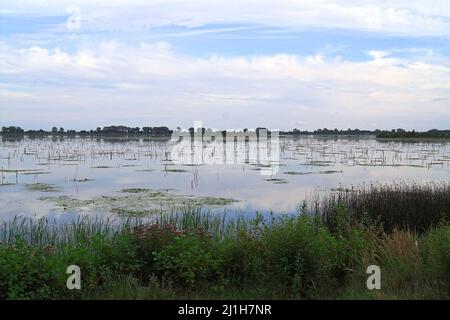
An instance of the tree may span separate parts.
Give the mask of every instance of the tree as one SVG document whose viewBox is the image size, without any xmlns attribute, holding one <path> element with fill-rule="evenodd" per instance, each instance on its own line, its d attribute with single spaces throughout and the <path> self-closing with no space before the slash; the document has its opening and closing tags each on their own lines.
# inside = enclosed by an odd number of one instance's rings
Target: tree
<svg viewBox="0 0 450 320">
<path fill-rule="evenodd" d="M 143 127 L 142 130 L 144 133 L 145 134 L 151 134 L 152 130 L 152 128 L 150 127 Z"/>
<path fill-rule="evenodd" d="M 3 134 L 18 135 L 22 135 L 24 134 L 24 130 L 19 127 L 11 126 L 7 127 L 2 127 L 2 132 Z"/>
<path fill-rule="evenodd" d="M 52 129 L 52 133 L 56 134 L 58 132 L 58 128 L 57 127 L 53 127 Z"/>
</svg>

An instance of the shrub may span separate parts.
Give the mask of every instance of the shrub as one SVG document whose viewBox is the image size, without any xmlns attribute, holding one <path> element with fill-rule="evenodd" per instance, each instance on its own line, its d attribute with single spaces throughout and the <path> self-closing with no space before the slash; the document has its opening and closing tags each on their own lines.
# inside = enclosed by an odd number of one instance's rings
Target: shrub
<svg viewBox="0 0 450 320">
<path fill-rule="evenodd" d="M 241 228 L 237 233 L 235 238 L 227 238 L 223 240 L 216 246 L 218 254 L 223 258 L 223 269 L 224 278 L 229 280 L 234 285 L 240 288 L 251 286 L 257 286 L 264 283 L 264 279 L 260 276 L 266 271 L 266 265 L 264 259 L 265 248 L 263 246 L 261 239 L 253 234 L 248 232 L 248 230 Z"/>
<path fill-rule="evenodd" d="M 384 235 L 380 252 L 380 265 L 382 272 L 382 290 L 378 294 L 378 298 L 427 299 L 448 298 L 448 281 L 447 274 L 444 270 L 448 268 L 448 258 L 449 246 L 448 227 L 442 227 L 421 237 L 411 230 L 404 230 L 396 229 L 390 234 Z"/>
<path fill-rule="evenodd" d="M 308 217 L 303 216 L 299 217 L 281 219 L 278 223 L 271 227 L 266 229 L 263 237 L 263 241 L 266 251 L 265 255 L 266 271 L 267 275 L 273 279 L 269 279 L 280 288 L 289 288 L 290 292 L 296 296 L 300 296 L 307 297 L 313 295 L 317 290 L 334 284 L 334 273 L 338 264 L 336 259 L 337 255 L 338 244 L 335 238 L 325 229 L 316 225 Z"/>
<path fill-rule="evenodd" d="M 46 299 L 52 297 L 52 288 L 57 279 L 53 275 L 48 266 L 51 253 L 42 248 L 38 248 L 26 245 L 24 241 L 17 239 L 15 245 L 9 246 L 0 245 L 0 299 Z"/>
<path fill-rule="evenodd" d="M 450 226 L 443 223 L 437 227 L 431 230 L 426 234 L 420 237 L 418 241 L 418 246 L 422 261 L 428 277 L 444 281 L 448 281 L 448 277 L 450 274 Z"/>
<path fill-rule="evenodd" d="M 211 241 L 209 237 L 197 235 L 190 233 L 175 237 L 173 243 L 165 247 L 160 251 L 154 251 L 155 269 L 165 278 L 180 286 L 191 288 L 212 279 L 216 279 L 221 276 L 219 272 L 221 261 L 211 253 Z"/>
<path fill-rule="evenodd" d="M 151 276 L 148 282 L 144 287 L 138 279 L 129 275 L 119 275 L 117 278 L 111 279 L 101 288 L 91 295 L 92 298 L 97 299 L 109 299 L 107 300 L 124 299 L 132 300 L 141 299 L 175 299 L 180 297 L 169 287 L 161 286 L 159 280 Z"/>
</svg>

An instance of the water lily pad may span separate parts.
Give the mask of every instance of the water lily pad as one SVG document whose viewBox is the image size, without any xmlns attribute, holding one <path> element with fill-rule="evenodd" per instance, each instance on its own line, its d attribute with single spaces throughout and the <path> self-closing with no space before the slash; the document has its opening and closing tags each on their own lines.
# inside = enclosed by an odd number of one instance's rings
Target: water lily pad
<svg viewBox="0 0 450 320">
<path fill-rule="evenodd" d="M 57 192 L 62 191 L 62 188 L 59 187 L 54 185 L 55 184 L 38 183 L 34 183 L 32 184 L 26 184 L 25 186 L 26 190 L 30 191 L 47 192 Z"/>
<path fill-rule="evenodd" d="M 197 196 L 178 194 L 172 189 L 129 188 L 121 190 L 121 194 L 115 195 L 106 195 L 90 199 L 78 199 L 66 196 L 52 197 L 41 197 L 40 200 L 54 202 L 56 210 L 63 211 L 90 211 L 98 213 L 114 213 L 122 215 L 141 216 L 152 214 L 156 212 L 167 212 L 178 207 L 221 207 L 235 203 L 237 200 L 228 198 L 204 196 Z"/>
</svg>

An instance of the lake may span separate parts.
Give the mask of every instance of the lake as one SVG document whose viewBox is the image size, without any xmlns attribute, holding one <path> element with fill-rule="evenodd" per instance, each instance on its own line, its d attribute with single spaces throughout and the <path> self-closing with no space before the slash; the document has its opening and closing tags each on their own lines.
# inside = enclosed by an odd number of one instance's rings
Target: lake
<svg viewBox="0 0 450 320">
<path fill-rule="evenodd" d="M 144 216 L 185 205 L 201 206 L 213 210 L 248 213 L 261 212 L 296 212 L 300 203 L 317 193 L 330 191 L 340 187 L 360 186 L 364 184 L 406 181 L 426 182 L 450 180 L 450 142 L 379 141 L 372 137 L 346 137 L 280 136 L 276 144 L 277 152 L 263 161 L 259 161 L 261 144 L 257 145 L 243 141 L 236 141 L 231 149 L 220 142 L 211 149 L 211 144 L 201 145 L 202 160 L 208 153 L 214 161 L 186 161 L 189 157 L 179 157 L 180 150 L 174 151 L 175 142 L 165 139 L 137 138 L 106 138 L 50 137 L 43 138 L 3 139 L 0 145 L 0 219 L 8 219 L 14 216 L 50 216 L 65 220 L 81 214 L 100 214 Z M 219 156 L 227 152 L 227 160 L 223 162 Z M 230 159 L 229 154 L 230 149 L 236 153 Z"/>
</svg>

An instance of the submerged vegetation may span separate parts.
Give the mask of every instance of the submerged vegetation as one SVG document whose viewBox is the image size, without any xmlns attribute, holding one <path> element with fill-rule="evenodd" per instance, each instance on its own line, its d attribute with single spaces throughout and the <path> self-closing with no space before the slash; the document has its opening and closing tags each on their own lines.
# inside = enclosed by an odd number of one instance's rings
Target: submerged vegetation
<svg viewBox="0 0 450 320">
<path fill-rule="evenodd" d="M 73 212 L 116 213 L 125 216 L 149 216 L 159 212 L 168 212 L 180 207 L 188 207 L 201 206 L 209 208 L 226 206 L 237 202 L 237 200 L 229 198 L 201 196 L 195 196 L 180 194 L 171 189 L 126 188 L 113 195 L 105 195 L 89 199 L 79 199 L 63 195 L 59 196 L 53 196 L 39 197 L 40 200 L 53 203 L 56 211 L 63 212 Z M 32 186 L 39 186 L 38 191 L 53 191 L 51 185 L 36 184 Z"/>
<path fill-rule="evenodd" d="M 231 217 L 202 210 L 201 206 L 188 206 L 166 213 L 161 212 L 150 220 L 142 218 L 90 218 L 86 216 L 68 224 L 45 219 L 19 218 L 0 224 L 0 299 L 92 298 L 113 299 L 227 298 L 352 299 L 358 298 L 379 299 L 449 299 L 448 274 L 450 267 L 450 189 L 448 184 L 416 185 L 374 186 L 356 189 L 340 189 L 310 204 L 304 203 L 295 215 L 260 215 L 249 220 L 241 215 Z M 366 267 L 374 264 L 380 266 L 382 273 L 382 289 L 370 291 L 366 287 Z M 82 277 L 82 290 L 70 290 L 66 289 L 67 265 L 80 265 Z M 126 189 L 127 194 L 140 195 L 155 191 L 144 189 Z"/>
<path fill-rule="evenodd" d="M 265 179 L 265 181 L 271 182 L 275 184 L 285 184 L 289 182 L 285 179 L 277 178 L 267 178 L 269 179 Z"/>
<path fill-rule="evenodd" d="M 51 192 L 57 192 L 62 190 L 63 189 L 53 184 L 39 183 L 34 183 L 32 184 L 26 184 L 24 188 L 28 191 Z"/>
</svg>

